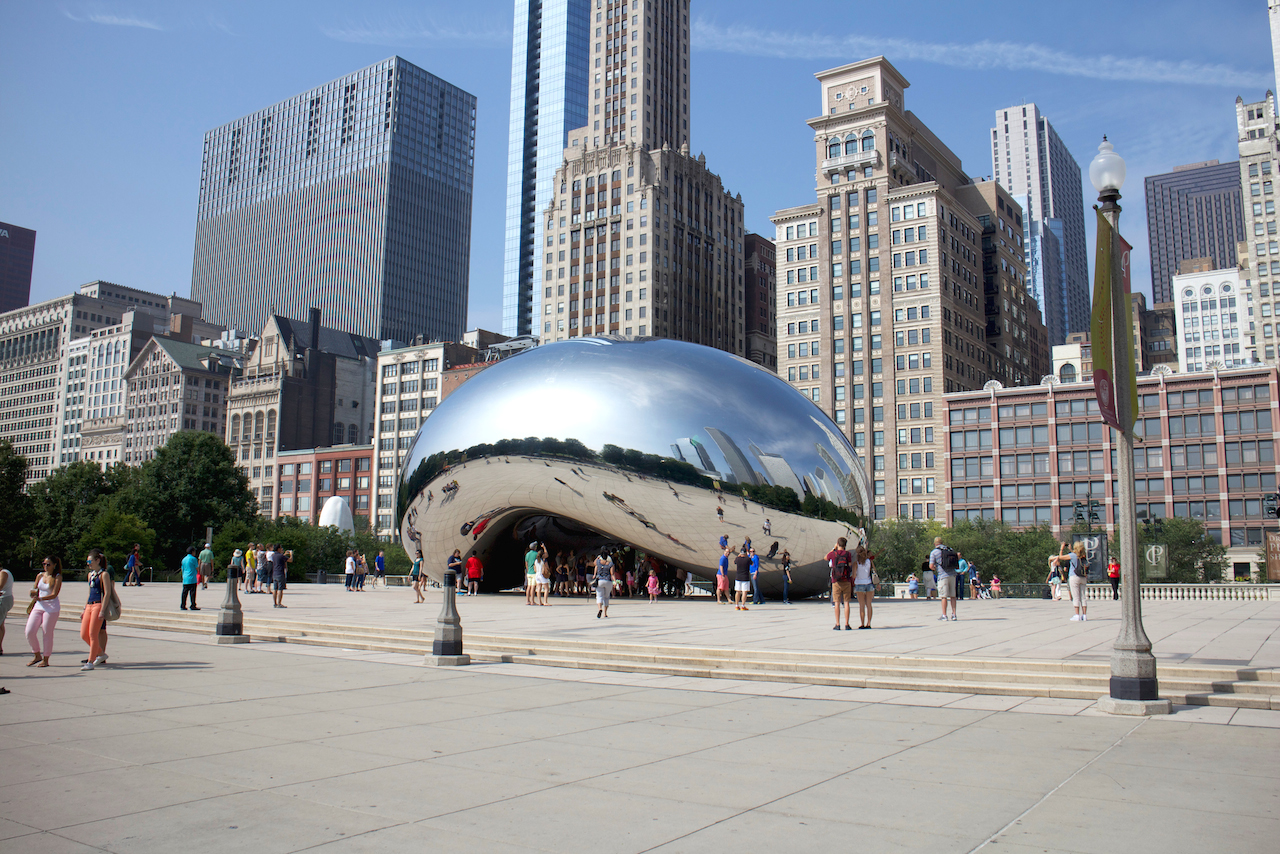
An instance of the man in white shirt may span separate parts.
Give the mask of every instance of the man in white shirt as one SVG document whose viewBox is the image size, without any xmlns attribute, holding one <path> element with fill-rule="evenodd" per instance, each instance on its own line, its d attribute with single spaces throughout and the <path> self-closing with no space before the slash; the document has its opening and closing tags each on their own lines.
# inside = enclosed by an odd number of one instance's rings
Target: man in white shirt
<svg viewBox="0 0 1280 854">
<path fill-rule="evenodd" d="M 265 555 L 268 571 L 267 579 L 273 581 L 273 576 L 271 571 L 275 564 L 276 560 L 276 546 L 273 544 L 268 544 L 268 550 Z M 272 592 L 274 592 L 274 585 L 272 588 Z"/>
<path fill-rule="evenodd" d="M 356 569 L 355 552 L 352 550 L 348 550 L 345 562 L 345 585 L 347 592 L 351 592 L 354 588 Z"/>
</svg>

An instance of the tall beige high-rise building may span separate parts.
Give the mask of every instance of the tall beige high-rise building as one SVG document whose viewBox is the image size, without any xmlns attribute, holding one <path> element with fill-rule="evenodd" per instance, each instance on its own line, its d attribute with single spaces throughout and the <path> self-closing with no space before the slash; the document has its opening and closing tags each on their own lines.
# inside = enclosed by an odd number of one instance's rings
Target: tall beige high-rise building
<svg viewBox="0 0 1280 854">
<path fill-rule="evenodd" d="M 1277 116 L 1275 95 L 1269 90 L 1262 101 L 1247 104 L 1238 96 L 1236 103 L 1240 176 L 1245 231 L 1244 254 L 1238 254 L 1239 292 L 1210 314 L 1216 322 L 1223 312 L 1241 321 L 1235 330 L 1239 339 L 1217 343 L 1225 328 L 1181 329 L 1181 348 L 1210 346 L 1219 348 L 1224 361 L 1243 358 L 1247 361 L 1276 364 L 1280 332 L 1275 319 L 1280 316 L 1280 242 L 1275 192 L 1277 153 L 1280 149 L 1280 120 Z M 1185 285 L 1172 299 L 1190 315 L 1193 302 L 1203 298 L 1199 293 L 1188 298 Z M 1272 3 L 1273 45 L 1275 36 L 1276 4 Z M 1223 316 L 1221 326 L 1228 326 Z"/>
<path fill-rule="evenodd" d="M 973 185 L 958 159 L 914 114 L 904 108 L 905 78 L 882 56 L 818 73 L 822 113 L 809 121 L 816 149 L 816 202 L 776 212 L 779 374 L 831 415 L 867 463 L 873 486 L 875 516 L 941 517 L 945 508 L 944 481 L 948 455 L 944 408 L 936 402 L 941 393 L 979 388 L 995 377 L 1008 384 L 1036 383 L 1051 369 L 1038 305 L 1028 294 L 1020 208 L 1005 190 L 992 183 Z M 992 273 L 984 277 L 984 255 Z"/>
<path fill-rule="evenodd" d="M 696 342 L 745 356 L 746 348 L 743 313 L 743 205 L 706 166 L 705 156 L 692 156 L 689 147 L 689 0 L 596 0 L 591 27 L 589 124 L 570 133 L 564 164 L 555 176 L 556 193 L 546 215 L 540 331 L 544 341 L 593 334 L 651 335 Z"/>
</svg>

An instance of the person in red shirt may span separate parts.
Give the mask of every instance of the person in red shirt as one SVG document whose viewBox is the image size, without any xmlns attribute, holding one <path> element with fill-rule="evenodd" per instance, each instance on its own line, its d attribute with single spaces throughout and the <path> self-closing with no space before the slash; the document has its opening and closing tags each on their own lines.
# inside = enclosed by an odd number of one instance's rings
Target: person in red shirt
<svg viewBox="0 0 1280 854">
<path fill-rule="evenodd" d="M 468 591 L 470 595 L 478 594 L 478 587 L 483 575 L 483 567 L 481 562 L 474 553 L 466 559 L 466 569 L 468 581 Z"/>
<path fill-rule="evenodd" d="M 1108 577 L 1113 591 L 1113 600 L 1120 599 L 1118 591 L 1120 579 L 1120 566 L 1117 559 L 1114 555 L 1109 558 L 1107 570 Z"/>
</svg>

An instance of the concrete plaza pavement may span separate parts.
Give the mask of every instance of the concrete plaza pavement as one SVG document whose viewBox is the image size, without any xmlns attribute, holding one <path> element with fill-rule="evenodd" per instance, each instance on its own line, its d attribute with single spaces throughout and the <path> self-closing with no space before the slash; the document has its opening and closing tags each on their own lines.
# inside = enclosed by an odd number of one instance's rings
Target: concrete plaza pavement
<svg viewBox="0 0 1280 854">
<path fill-rule="evenodd" d="M 1090 600 L 1087 623 L 1071 622 L 1072 609 L 1067 601 L 1005 599 L 959 601 L 957 622 L 938 622 L 940 606 L 937 601 L 876 599 L 872 631 L 832 632 L 832 607 L 827 601 L 769 602 L 743 613 L 704 596 L 648 603 L 647 597 L 613 598 L 608 620 L 597 620 L 594 597 L 550 598 L 551 607 L 526 607 L 521 593 L 458 597 L 464 632 L 478 635 L 539 636 L 620 642 L 799 651 L 861 652 L 882 655 L 952 655 L 972 658 L 1107 661 L 1119 629 L 1119 601 Z M 1157 600 L 1142 602 L 1145 627 L 1159 662 L 1240 667 L 1280 667 L 1280 601 L 1223 601 Z M 293 584 L 284 596 L 287 609 L 272 609 L 270 595 L 240 595 L 245 615 L 309 624 L 431 629 L 440 608 L 440 589 L 427 590 L 427 604 L 413 605 L 414 592 L 408 587 L 371 588 L 361 593 L 347 593 L 342 584 Z M 146 584 L 140 588 L 118 588 L 126 611 L 130 608 L 178 611 L 180 584 Z M 203 613 L 216 613 L 226 592 L 223 584 L 199 592 Z M 65 584 L 64 603 L 85 602 L 84 581 Z M 851 617 L 858 622 L 856 602 Z"/>
<path fill-rule="evenodd" d="M 423 667 L 420 657 L 262 643 L 225 648 L 198 636 L 119 627 L 112 632 L 109 663 L 88 674 L 78 669 L 84 648 L 71 620 L 58 626 L 52 668 L 27 670 L 19 621 L 10 619 L 0 683 L 13 692 L 0 700 L 0 850 L 19 852 L 295 852 L 409 851 L 432 845 L 459 852 L 601 852 L 802 851 L 851 845 L 867 851 L 1146 852 L 1272 852 L 1280 835 L 1280 712 L 1180 706 L 1172 716 L 1132 720 L 1101 715 L 1083 701 L 897 692 L 489 664 L 453 669 Z"/>
</svg>

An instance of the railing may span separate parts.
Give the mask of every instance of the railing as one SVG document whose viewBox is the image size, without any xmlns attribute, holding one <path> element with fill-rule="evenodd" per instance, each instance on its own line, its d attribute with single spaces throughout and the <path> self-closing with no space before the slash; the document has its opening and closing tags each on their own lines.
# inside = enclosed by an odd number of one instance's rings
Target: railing
<svg viewBox="0 0 1280 854">
<path fill-rule="evenodd" d="M 822 163 L 822 171 L 827 172 L 836 171 L 850 166 L 875 165 L 878 161 L 878 152 L 873 150 L 825 159 Z"/>
<path fill-rule="evenodd" d="M 1225 583 L 1221 584 L 1141 584 L 1140 599 L 1145 600 L 1249 601 L 1280 601 L 1280 585 Z M 1003 583 L 999 598 L 1042 599 L 1052 595 L 1052 585 L 1042 583 L 1026 584 Z M 1086 588 L 1086 598 L 1093 601 L 1112 598 L 1112 591 L 1108 582 L 1093 582 Z M 893 594 L 894 598 L 909 598 L 906 583 L 893 583 Z M 1059 596 L 1064 600 L 1069 598 L 1068 584 L 1062 583 Z M 922 586 L 918 594 L 923 599 L 925 591 Z"/>
</svg>

